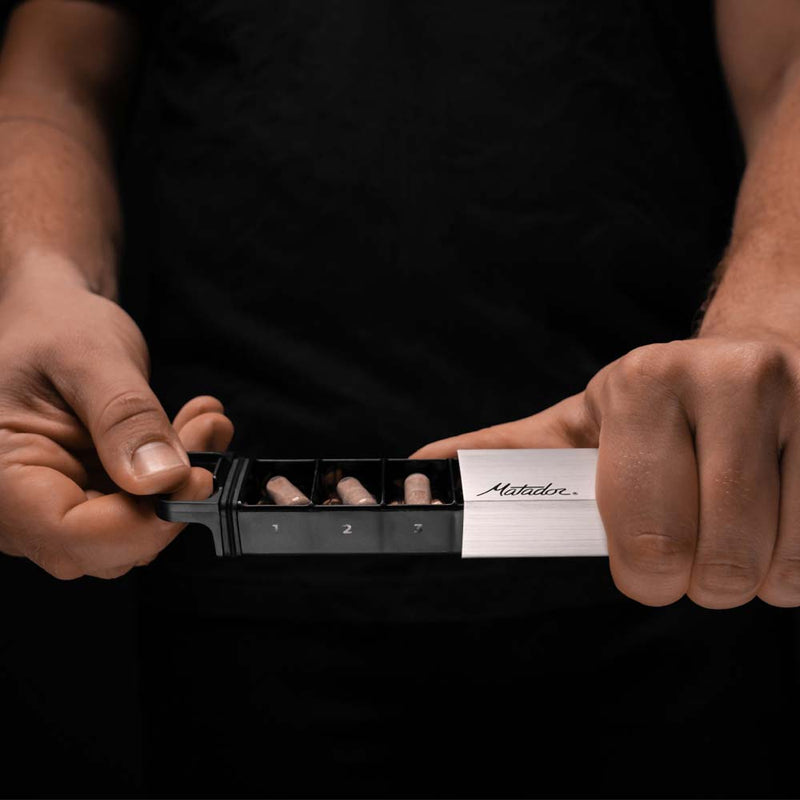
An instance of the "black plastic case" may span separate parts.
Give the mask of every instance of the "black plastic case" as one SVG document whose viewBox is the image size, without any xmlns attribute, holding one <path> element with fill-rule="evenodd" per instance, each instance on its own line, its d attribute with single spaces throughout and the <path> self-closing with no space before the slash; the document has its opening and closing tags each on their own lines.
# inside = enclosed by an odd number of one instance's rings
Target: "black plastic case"
<svg viewBox="0 0 800 800">
<path fill-rule="evenodd" d="M 193 452 L 188 454 L 192 465 L 210 470 L 214 479 L 214 491 L 208 499 L 196 501 L 176 501 L 160 495 L 156 501 L 156 513 L 164 520 L 203 524 L 212 531 L 217 556 L 232 556 L 247 554 L 400 553 L 461 553 L 463 502 L 457 459 L 429 460 L 387 459 L 271 459 L 236 457 L 233 453 Z M 311 499 L 311 506 L 278 506 L 264 501 L 263 487 L 268 479 L 277 474 L 285 476 Z M 378 505 L 325 505 L 324 501 L 334 495 L 336 480 L 343 475 L 353 475 L 375 496 Z M 441 500 L 441 505 L 391 505 L 392 501 L 403 501 L 403 479 L 412 472 L 422 472 L 430 478 L 433 498 Z"/>
</svg>

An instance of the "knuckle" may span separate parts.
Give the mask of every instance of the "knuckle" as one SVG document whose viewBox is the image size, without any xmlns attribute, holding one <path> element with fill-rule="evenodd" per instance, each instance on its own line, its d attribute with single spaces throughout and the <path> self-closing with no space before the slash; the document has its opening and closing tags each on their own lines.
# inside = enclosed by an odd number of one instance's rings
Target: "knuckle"
<svg viewBox="0 0 800 800">
<path fill-rule="evenodd" d="M 742 557 L 738 559 L 719 557 L 709 557 L 696 560 L 692 574 L 690 596 L 702 602 L 707 601 L 714 603 L 745 602 L 754 596 L 762 582 L 763 574 L 757 563 L 752 559 Z"/>
<path fill-rule="evenodd" d="M 162 411 L 154 404 L 152 396 L 143 391 L 131 390 L 125 390 L 113 396 L 104 406 L 99 413 L 97 425 L 98 431 L 101 435 L 120 428 L 132 429 L 152 430 L 154 426 L 161 427 L 162 419 Z"/>
<path fill-rule="evenodd" d="M 218 423 L 219 417 L 211 413 L 206 413 L 190 421 L 192 422 L 194 431 L 198 438 L 204 441 L 210 440 L 214 435 L 216 427 Z"/>
<path fill-rule="evenodd" d="M 683 370 L 682 361 L 678 350 L 673 343 L 656 343 L 633 349 L 622 358 L 613 372 L 613 380 L 609 381 L 611 392 L 617 391 L 640 394 L 645 391 L 673 394 L 674 388 L 680 380 Z"/>
<path fill-rule="evenodd" d="M 733 382 L 739 387 L 743 386 L 756 391 L 765 390 L 770 393 L 774 391 L 775 387 L 788 383 L 790 372 L 787 356 L 781 348 L 769 342 L 749 342 L 735 349 L 736 363 L 733 369 L 728 371 L 733 377 Z"/>
<path fill-rule="evenodd" d="M 12 464 L 29 463 L 26 459 L 34 459 L 51 450 L 50 440 L 39 433 L 18 430 L 8 427 L 3 427 L 0 421 L 0 463 L 7 466 Z"/>
<path fill-rule="evenodd" d="M 782 375 L 786 367 L 786 357 L 782 349 L 773 343 L 761 341 L 749 342 L 742 347 L 740 356 L 742 360 L 746 373 L 758 378 L 770 378 Z"/>
<path fill-rule="evenodd" d="M 655 345 L 646 345 L 632 349 L 622 358 L 619 365 L 619 371 L 622 376 L 634 380 L 638 379 L 643 375 L 658 372 L 666 367 L 664 354 Z"/>
<path fill-rule="evenodd" d="M 759 599 L 768 604 L 773 606 L 785 608 L 794 608 L 800 606 L 800 590 L 786 588 L 769 585 L 760 589 L 758 593 Z"/>
<path fill-rule="evenodd" d="M 772 565 L 770 571 L 770 579 L 774 580 L 780 584 L 795 589 L 800 593 L 800 555 L 783 554 L 777 556 Z"/>
<path fill-rule="evenodd" d="M 30 435 L 16 430 L 5 424 L 0 419 L 0 459 L 4 462 L 8 460 L 13 461 L 13 455 L 18 451 L 20 447 L 26 444 L 24 438 Z"/>
<path fill-rule="evenodd" d="M 664 531 L 646 530 L 638 530 L 625 537 L 625 550 L 632 565 L 637 571 L 655 574 L 673 574 L 685 564 L 691 552 L 692 542 L 689 537 Z"/>
<path fill-rule="evenodd" d="M 662 607 L 670 605 L 680 599 L 684 593 L 683 587 L 677 584 L 663 585 L 644 585 L 631 582 L 622 577 L 615 575 L 614 582 L 618 590 L 627 597 L 643 605 L 654 607 Z"/>
<path fill-rule="evenodd" d="M 774 559 L 763 585 L 759 590 L 759 597 L 766 602 L 773 605 L 788 606 L 800 605 L 800 555 L 792 555 L 786 554 L 778 556 Z"/>
</svg>

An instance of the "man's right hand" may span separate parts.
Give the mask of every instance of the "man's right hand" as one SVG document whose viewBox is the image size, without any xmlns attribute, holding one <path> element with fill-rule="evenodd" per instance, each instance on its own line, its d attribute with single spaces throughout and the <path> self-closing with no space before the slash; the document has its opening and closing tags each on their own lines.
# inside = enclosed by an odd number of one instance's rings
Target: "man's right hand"
<svg viewBox="0 0 800 800">
<path fill-rule="evenodd" d="M 85 575 L 113 578 L 152 560 L 185 526 L 157 518 L 150 494 L 174 492 L 173 499 L 202 499 L 212 493 L 211 475 L 204 469 L 190 468 L 186 450 L 225 450 L 234 432 L 219 400 L 206 396 L 194 398 L 181 409 L 172 424 L 148 384 L 149 362 L 146 344 L 136 324 L 116 303 L 86 289 L 85 283 L 67 271 L 56 269 L 18 275 L 4 283 L 0 300 L 0 551 L 29 558 L 55 577 L 69 579 Z"/>
</svg>

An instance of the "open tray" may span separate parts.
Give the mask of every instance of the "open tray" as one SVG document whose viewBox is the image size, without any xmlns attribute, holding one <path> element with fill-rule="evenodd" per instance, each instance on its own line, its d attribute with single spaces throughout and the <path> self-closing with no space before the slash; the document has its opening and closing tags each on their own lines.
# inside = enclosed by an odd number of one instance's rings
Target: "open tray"
<svg viewBox="0 0 800 800">
<path fill-rule="evenodd" d="M 156 498 L 156 513 L 164 520 L 203 524 L 212 531 L 217 556 L 250 554 L 395 553 L 461 553 L 463 498 L 457 459 L 428 460 L 384 458 L 378 459 L 276 459 L 237 457 L 231 452 L 190 452 L 191 465 L 208 469 L 213 474 L 214 488 L 210 498 L 196 501 L 176 501 L 162 495 Z M 323 502 L 334 495 L 336 479 L 342 475 L 353 475 L 374 495 L 377 505 L 327 505 Z M 264 485 L 273 475 L 284 475 L 311 500 L 311 504 L 302 506 L 280 506 L 265 502 Z M 404 478 L 414 472 L 421 472 L 430 478 L 432 494 L 442 504 L 430 505 L 392 505 L 393 501 L 402 501 Z"/>
</svg>

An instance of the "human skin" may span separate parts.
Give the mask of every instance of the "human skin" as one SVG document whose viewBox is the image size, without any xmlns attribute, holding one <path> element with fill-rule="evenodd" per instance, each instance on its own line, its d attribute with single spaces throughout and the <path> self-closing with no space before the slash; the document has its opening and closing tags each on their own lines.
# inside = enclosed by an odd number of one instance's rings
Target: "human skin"
<svg viewBox="0 0 800 800">
<path fill-rule="evenodd" d="M 622 592 L 643 603 L 662 606 L 686 595 L 710 609 L 737 606 L 757 595 L 774 605 L 800 605 L 800 447 L 797 434 L 800 325 L 800 277 L 796 266 L 800 243 L 795 194 L 800 172 L 800 8 L 790 0 L 727 0 L 717 4 L 720 51 L 747 149 L 748 165 L 738 201 L 733 237 L 718 277 L 722 279 L 695 338 L 638 347 L 602 369 L 582 391 L 530 417 L 426 445 L 416 457 L 451 457 L 459 447 L 599 447 L 597 501 L 609 538 L 611 574 Z M 122 9 L 75 0 L 28 0 L 14 12 L 0 60 L 0 525 L 0 550 L 30 557 L 57 577 L 115 576 L 153 557 L 181 528 L 156 518 L 149 493 L 171 491 L 198 498 L 210 489 L 208 474 L 180 463 L 145 477 L 135 474 L 133 453 L 137 445 L 158 440 L 175 449 L 224 449 L 233 431 L 217 400 L 196 397 L 171 424 L 147 385 L 147 351 L 138 329 L 117 305 L 115 267 L 121 235 L 112 156 L 114 133 L 136 51 L 137 29 Z"/>
<path fill-rule="evenodd" d="M 171 422 L 150 387 L 147 345 L 133 320 L 116 304 L 116 270 L 121 228 L 114 178 L 112 140 L 135 49 L 136 29 L 124 12 L 91 3 L 36 0 L 21 5 L 13 14 L 0 60 L 0 549 L 7 554 L 28 557 L 57 578 L 70 579 L 85 575 L 113 578 L 152 560 L 186 525 L 157 518 L 151 494 L 172 492 L 175 499 L 200 499 L 211 494 L 212 478 L 206 470 L 189 467 L 186 450 L 225 450 L 233 431 L 219 400 L 205 395 L 191 399 Z"/>
<path fill-rule="evenodd" d="M 0 544 L 6 554 L 28 557 L 57 578 L 74 578 L 83 575 L 111 578 L 150 561 L 184 528 L 183 524 L 165 522 L 155 515 L 150 493 L 175 491 L 174 499 L 202 499 L 212 493 L 212 474 L 180 460 L 187 450 L 225 450 L 233 432 L 219 400 L 210 396 L 194 398 L 179 411 L 172 425 L 147 384 L 147 350 L 138 328 L 118 305 L 85 289 L 80 283 L 48 277 L 23 276 L 6 287 L 0 298 Z M 151 475 L 137 474 L 134 452 L 141 443 L 165 442 L 176 452 L 175 464 Z"/>
<path fill-rule="evenodd" d="M 702 607 L 721 609 L 742 605 L 757 596 L 776 606 L 800 606 L 800 188 L 800 4 L 786 0 L 720 0 L 715 7 L 719 51 L 747 153 L 747 166 L 738 197 L 731 242 L 714 278 L 700 326 L 689 339 L 638 346 L 599 371 L 582 391 L 531 416 L 430 443 L 412 455 L 421 458 L 453 457 L 458 449 L 599 447 L 595 495 L 608 540 L 610 567 L 616 586 L 627 596 L 647 605 L 663 606 L 686 595 Z"/>
</svg>

